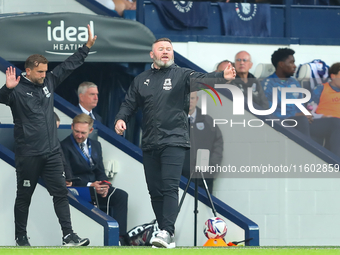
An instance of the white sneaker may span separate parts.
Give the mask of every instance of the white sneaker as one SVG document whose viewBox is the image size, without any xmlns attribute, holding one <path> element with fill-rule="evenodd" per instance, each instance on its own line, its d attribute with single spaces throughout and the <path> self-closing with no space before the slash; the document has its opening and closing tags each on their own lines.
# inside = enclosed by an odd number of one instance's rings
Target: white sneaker
<svg viewBox="0 0 340 255">
<path fill-rule="evenodd" d="M 170 233 L 164 230 L 162 230 L 152 239 L 151 244 L 152 242 L 152 248 L 175 248 L 176 246 L 175 241 L 175 237 L 174 235 L 170 236 Z"/>
</svg>

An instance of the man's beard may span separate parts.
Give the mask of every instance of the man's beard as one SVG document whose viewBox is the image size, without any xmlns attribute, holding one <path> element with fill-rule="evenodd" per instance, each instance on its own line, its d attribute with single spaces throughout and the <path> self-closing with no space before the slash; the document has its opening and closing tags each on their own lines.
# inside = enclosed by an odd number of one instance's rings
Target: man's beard
<svg viewBox="0 0 340 255">
<path fill-rule="evenodd" d="M 31 82 L 38 85 L 42 85 L 44 83 L 44 79 L 46 78 L 37 78 L 39 79 L 35 79 L 33 80 L 32 78 Z"/>
<path fill-rule="evenodd" d="M 160 68 L 167 68 L 173 64 L 174 63 L 174 59 L 169 59 L 168 62 L 165 63 L 159 59 L 154 59 L 155 64 Z"/>
</svg>

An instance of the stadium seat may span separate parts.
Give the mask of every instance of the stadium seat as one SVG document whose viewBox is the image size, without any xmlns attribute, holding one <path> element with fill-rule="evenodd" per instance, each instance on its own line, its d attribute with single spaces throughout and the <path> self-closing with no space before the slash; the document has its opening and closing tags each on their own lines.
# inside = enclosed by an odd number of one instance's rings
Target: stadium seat
<svg viewBox="0 0 340 255">
<path fill-rule="evenodd" d="M 319 59 L 316 59 L 311 62 L 300 65 L 297 69 L 295 77 L 300 83 L 302 87 L 307 89 L 311 91 L 318 86 L 319 86 L 328 81 L 328 72 L 329 66 L 323 61 Z"/>
<path fill-rule="evenodd" d="M 307 62 L 306 64 L 300 65 L 295 75 L 297 77 L 295 77 L 300 83 L 302 87 L 307 89 L 310 91 L 311 91 L 311 87 L 310 80 L 312 76 L 310 65 Z"/>
<path fill-rule="evenodd" d="M 255 69 L 254 76 L 260 81 L 261 81 L 267 77 L 275 72 L 275 68 L 272 64 L 266 63 L 261 63 L 257 65 Z"/>
</svg>

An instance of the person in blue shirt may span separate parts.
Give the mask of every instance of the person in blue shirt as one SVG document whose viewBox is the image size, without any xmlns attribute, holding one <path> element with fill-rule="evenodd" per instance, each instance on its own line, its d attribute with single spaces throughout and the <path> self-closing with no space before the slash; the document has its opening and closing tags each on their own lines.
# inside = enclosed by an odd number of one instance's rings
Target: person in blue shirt
<svg viewBox="0 0 340 255">
<path fill-rule="evenodd" d="M 280 48 L 272 54 L 272 63 L 277 71 L 262 81 L 262 85 L 270 106 L 271 107 L 273 103 L 272 92 L 274 87 L 278 88 L 278 94 L 277 107 L 273 114 L 274 115 L 281 119 L 293 119 L 291 125 L 293 126 L 296 124 L 295 128 L 304 134 L 310 137 L 321 145 L 323 145 L 326 138 L 326 142 L 327 148 L 336 155 L 340 156 L 340 118 L 320 118 L 316 119 L 311 115 L 304 115 L 295 104 L 287 104 L 286 115 L 281 115 L 281 88 L 301 88 L 299 83 L 293 76 L 296 68 L 294 56 L 295 51 L 288 48 Z M 304 97 L 303 93 L 286 93 L 286 99 L 296 99 Z M 290 123 L 287 120 L 286 124 Z"/>
<path fill-rule="evenodd" d="M 271 60 L 276 70 L 274 73 L 262 81 L 262 85 L 266 96 L 268 100 L 271 109 L 273 102 L 273 96 L 272 94 L 274 86 L 278 88 L 278 92 L 277 97 L 278 97 L 276 109 L 273 114 L 274 115 L 281 119 L 292 119 L 296 120 L 297 124 L 295 128 L 310 137 L 309 127 L 308 123 L 312 123 L 312 115 L 304 115 L 300 110 L 295 104 L 287 104 L 286 111 L 286 115 L 281 115 L 281 88 L 301 88 L 300 84 L 296 79 L 292 77 L 294 75 L 296 68 L 294 55 L 295 51 L 291 49 L 287 48 L 280 48 L 272 54 Z M 286 96 L 287 99 L 296 99 L 303 98 L 303 93 L 287 93 Z M 292 126 L 294 124 L 292 120 Z"/>
</svg>

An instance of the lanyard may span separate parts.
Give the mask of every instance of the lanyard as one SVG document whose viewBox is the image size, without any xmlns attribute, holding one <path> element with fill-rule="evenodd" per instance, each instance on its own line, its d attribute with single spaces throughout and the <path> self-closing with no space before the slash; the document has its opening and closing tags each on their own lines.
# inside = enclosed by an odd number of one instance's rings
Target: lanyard
<svg viewBox="0 0 340 255">
<path fill-rule="evenodd" d="M 91 165 L 89 157 L 91 157 L 92 148 L 91 147 L 90 141 L 88 138 L 88 147 L 89 155 L 87 156 L 83 153 L 78 144 L 75 140 L 73 136 L 73 134 L 71 134 L 71 139 L 75 147 L 82 156 L 87 162 L 89 165 L 90 167 Z"/>
</svg>

